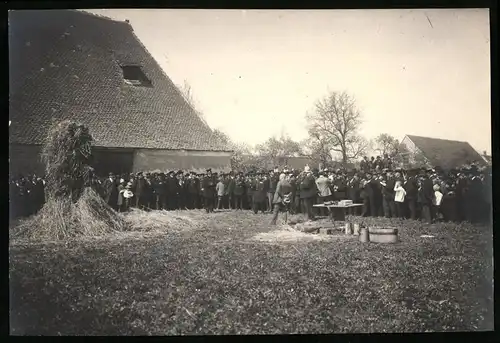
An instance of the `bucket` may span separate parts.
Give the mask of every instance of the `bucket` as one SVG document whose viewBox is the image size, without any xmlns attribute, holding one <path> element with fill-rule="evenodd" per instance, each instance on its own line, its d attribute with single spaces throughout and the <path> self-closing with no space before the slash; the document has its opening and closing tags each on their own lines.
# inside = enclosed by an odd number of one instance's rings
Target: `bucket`
<svg viewBox="0 0 500 343">
<path fill-rule="evenodd" d="M 354 223 L 353 226 L 353 234 L 355 235 L 359 235 L 360 233 L 360 227 L 358 223 Z"/>
<path fill-rule="evenodd" d="M 353 230 L 352 223 L 348 222 L 346 222 L 345 225 L 345 234 L 347 235 L 351 235 L 353 234 Z"/>
<path fill-rule="evenodd" d="M 368 242 L 370 241 L 369 232 L 367 228 L 360 228 L 359 239 L 360 242 Z"/>
<path fill-rule="evenodd" d="M 394 243 L 398 242 L 398 229 L 394 228 L 370 228 L 369 231 L 369 238 L 371 242 L 380 243 Z"/>
</svg>

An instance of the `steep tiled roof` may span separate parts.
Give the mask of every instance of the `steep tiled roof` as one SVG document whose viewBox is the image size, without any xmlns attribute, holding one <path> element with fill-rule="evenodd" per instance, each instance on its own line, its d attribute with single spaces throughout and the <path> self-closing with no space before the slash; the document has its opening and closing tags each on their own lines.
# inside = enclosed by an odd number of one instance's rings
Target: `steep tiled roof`
<svg viewBox="0 0 500 343">
<path fill-rule="evenodd" d="M 88 125 L 97 146 L 110 147 L 228 151 L 227 147 L 214 136 L 211 129 L 203 122 L 185 100 L 177 88 L 133 33 L 133 29 L 128 23 L 115 21 L 85 12 L 73 10 L 9 11 L 10 95 L 10 143 L 29 144 L 41 144 L 47 130 L 53 121 L 72 119 Z M 152 82 L 152 87 L 136 87 L 125 83 L 120 65 L 140 65 L 144 73 Z"/>
<path fill-rule="evenodd" d="M 449 140 L 425 137 L 410 135 L 407 136 L 434 166 L 440 166 L 443 168 L 456 168 L 468 163 L 474 162 L 480 165 L 485 163 L 480 154 L 467 142 Z"/>
</svg>

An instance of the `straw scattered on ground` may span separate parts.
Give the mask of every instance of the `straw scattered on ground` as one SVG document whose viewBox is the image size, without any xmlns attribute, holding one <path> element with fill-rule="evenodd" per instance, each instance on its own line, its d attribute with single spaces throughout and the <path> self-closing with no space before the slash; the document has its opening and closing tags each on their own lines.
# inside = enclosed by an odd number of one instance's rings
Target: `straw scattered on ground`
<svg viewBox="0 0 500 343">
<path fill-rule="evenodd" d="M 200 222 L 186 215 L 186 211 L 145 211 L 137 209 L 132 209 L 130 212 L 125 214 L 124 217 L 129 226 L 129 231 L 162 231 L 160 232 L 177 231 L 190 230 L 200 226 Z"/>
<path fill-rule="evenodd" d="M 293 243 L 312 241 L 326 241 L 336 239 L 351 239 L 355 237 L 338 234 L 338 231 L 334 234 L 325 235 L 316 233 L 307 233 L 300 230 L 289 225 L 280 224 L 277 229 L 272 231 L 259 233 L 250 239 L 257 241 L 272 243 L 278 243 L 295 242 Z"/>
<path fill-rule="evenodd" d="M 127 225 L 123 217 L 119 215 L 105 203 L 103 199 L 91 188 L 85 188 L 81 196 L 75 204 L 68 198 L 50 198 L 37 214 L 20 221 L 17 225 L 10 230 L 10 234 L 13 239 L 25 239 L 37 241 L 41 241 L 45 240 L 49 241 L 71 239 L 84 236 L 89 237 L 97 237 L 112 234 L 126 230 Z"/>
</svg>

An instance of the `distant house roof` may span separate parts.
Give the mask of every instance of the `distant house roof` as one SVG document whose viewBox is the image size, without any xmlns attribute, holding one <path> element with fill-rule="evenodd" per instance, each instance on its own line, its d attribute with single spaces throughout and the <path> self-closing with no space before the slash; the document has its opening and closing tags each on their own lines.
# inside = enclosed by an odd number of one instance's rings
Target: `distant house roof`
<svg viewBox="0 0 500 343">
<path fill-rule="evenodd" d="M 137 38 L 129 24 L 77 10 L 22 10 L 9 12 L 10 102 L 10 143 L 29 144 L 42 144 L 47 130 L 52 123 L 65 119 L 71 119 L 88 125 L 97 146 L 127 148 L 173 149 L 212 151 L 230 151 L 214 134 L 208 125 L 202 121 L 177 88 Z"/>
<path fill-rule="evenodd" d="M 410 135 L 407 136 L 430 162 L 433 166 L 440 166 L 443 168 L 455 168 L 473 162 L 484 166 L 485 161 L 477 151 L 467 142 L 441 139 Z"/>
<path fill-rule="evenodd" d="M 492 162 L 492 156 L 484 154 L 482 155 L 481 155 L 487 164 L 491 164 Z"/>
</svg>

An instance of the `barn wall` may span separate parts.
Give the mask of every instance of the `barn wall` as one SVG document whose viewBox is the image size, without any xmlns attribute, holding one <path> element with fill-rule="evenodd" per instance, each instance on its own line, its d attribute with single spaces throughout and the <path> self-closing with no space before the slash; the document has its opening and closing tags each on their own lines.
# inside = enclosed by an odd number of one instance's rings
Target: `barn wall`
<svg viewBox="0 0 500 343">
<path fill-rule="evenodd" d="M 136 149 L 134 155 L 133 172 L 144 171 L 152 171 L 156 170 L 165 171 L 172 170 L 203 171 L 207 168 L 212 168 L 213 172 L 224 171 L 230 171 L 230 159 L 231 153 L 227 152 L 184 151 L 182 150 L 167 150 L 145 149 Z"/>
<path fill-rule="evenodd" d="M 41 146 L 34 145 L 14 144 L 10 144 L 9 147 L 9 172 L 10 176 L 16 177 L 21 174 L 25 175 L 34 173 L 38 175 L 44 175 L 44 167 L 41 161 Z"/>
<path fill-rule="evenodd" d="M 212 168 L 214 172 L 223 171 L 230 171 L 230 158 L 231 154 L 228 152 L 216 152 L 194 151 L 142 149 L 135 150 L 117 149 L 110 149 L 94 147 L 92 152 L 93 158 L 92 166 L 96 169 L 96 173 L 103 175 L 109 172 L 122 173 L 159 170 L 163 171 L 180 169 L 185 170 L 201 172 L 208 168 Z M 33 145 L 11 144 L 9 150 L 10 166 L 9 164 L 10 175 L 16 176 L 21 173 L 24 175 L 34 173 L 40 175 L 44 175 L 44 167 L 40 159 L 41 146 Z"/>
</svg>

